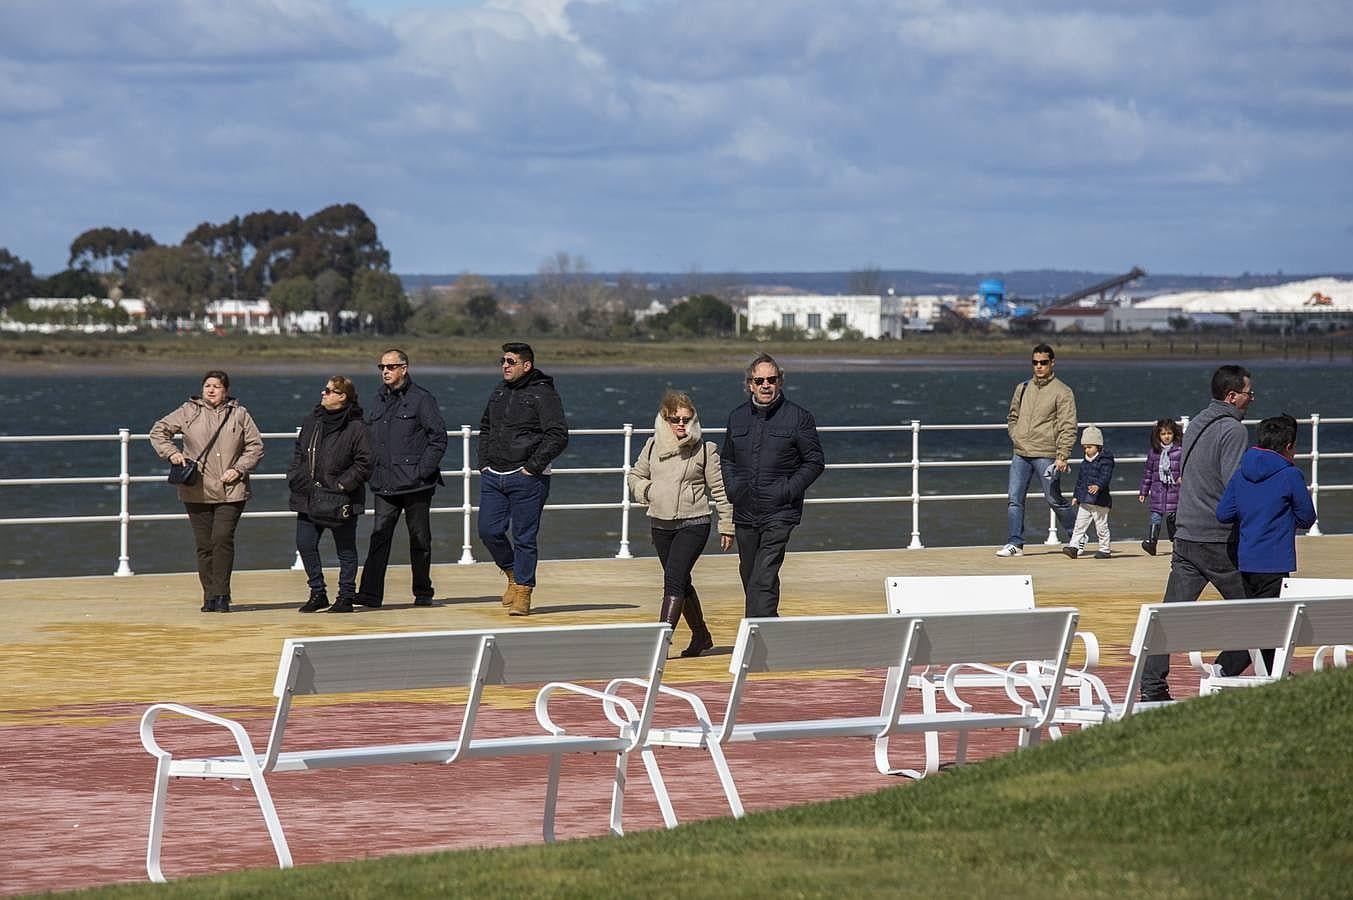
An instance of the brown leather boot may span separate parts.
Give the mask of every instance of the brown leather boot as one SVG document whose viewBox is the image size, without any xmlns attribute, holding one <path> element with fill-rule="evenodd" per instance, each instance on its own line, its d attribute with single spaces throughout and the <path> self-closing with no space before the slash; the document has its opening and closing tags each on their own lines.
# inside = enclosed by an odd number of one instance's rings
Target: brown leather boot
<svg viewBox="0 0 1353 900">
<path fill-rule="evenodd" d="M 691 643 L 680 653 L 681 657 L 697 657 L 714 646 L 712 636 L 705 623 L 699 597 L 693 586 L 686 595 L 683 611 L 685 620 L 692 633 Z"/>
<path fill-rule="evenodd" d="M 529 616 L 533 587 L 514 583 L 511 588 L 512 594 L 511 604 L 508 612 L 508 616 Z"/>
<path fill-rule="evenodd" d="M 681 618 L 685 598 L 678 595 L 667 595 L 662 598 L 660 620 L 670 625 L 674 631 Z"/>
<path fill-rule="evenodd" d="M 513 570 L 501 570 L 506 577 L 507 585 L 501 599 L 503 607 L 511 607 L 513 600 L 513 590 L 516 585 Z"/>
</svg>

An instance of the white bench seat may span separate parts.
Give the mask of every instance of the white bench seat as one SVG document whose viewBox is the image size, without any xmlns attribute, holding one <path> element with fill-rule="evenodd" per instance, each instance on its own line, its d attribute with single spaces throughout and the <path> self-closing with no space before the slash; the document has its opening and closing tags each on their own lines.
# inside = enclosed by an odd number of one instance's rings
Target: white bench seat
<svg viewBox="0 0 1353 900">
<path fill-rule="evenodd" d="M 691 692 L 661 685 L 661 694 L 685 701 L 693 715 L 693 725 L 651 727 L 643 754 L 652 779 L 661 779 L 653 750 L 658 747 L 700 748 L 707 751 L 734 816 L 743 816 L 744 809 L 722 748 L 724 744 L 857 737 L 873 740 L 876 769 L 883 774 L 923 778 L 925 771 L 893 768 L 887 753 L 891 735 L 925 732 L 954 732 L 959 735 L 956 762 L 964 761 L 967 732 L 982 729 L 1018 729 L 1021 747 L 1035 742 L 1050 720 L 1077 621 L 1073 608 L 928 615 L 924 617 L 888 615 L 818 616 L 742 620 L 729 668 L 732 680 L 722 723 L 713 722 L 702 699 Z M 878 715 L 846 717 L 828 715 L 771 721 L 745 721 L 742 717 L 748 695 L 756 690 L 751 674 L 778 672 L 820 673 L 831 669 L 860 673 L 853 681 L 864 697 L 876 697 Z M 1015 709 L 1009 711 L 980 711 L 958 694 L 955 682 L 971 660 L 1009 661 L 1031 658 L 1059 660 L 1049 691 L 1011 666 L 1006 670 L 1005 693 Z M 943 688 L 955 711 L 914 713 L 904 710 L 905 675 L 915 666 L 950 665 Z M 607 691 L 618 691 L 625 683 L 643 686 L 641 682 L 618 680 Z"/>
<path fill-rule="evenodd" d="M 663 623 L 304 638 L 285 640 L 273 691 L 278 700 L 266 746 L 258 752 L 241 722 L 176 703 L 154 703 L 143 715 L 139 729 L 143 746 L 157 761 L 146 868 L 152 881 L 164 881 L 160 860 L 169 785 L 171 778 L 224 779 L 250 782 L 281 868 L 291 867 L 292 857 L 268 788 L 268 778 L 282 773 L 376 765 L 417 764 L 449 765 L 466 759 L 531 756 L 549 757 L 543 828 L 545 841 L 554 839 L 554 813 L 563 755 L 606 752 L 615 756 L 610 816 L 610 832 L 621 835 L 628 755 L 645 744 L 672 631 Z M 447 705 L 454 713 L 444 725 L 452 738 L 441 741 L 361 744 L 345 729 L 342 746 L 289 747 L 284 740 L 295 696 L 437 689 L 461 689 L 465 701 Z M 519 735 L 478 737 L 474 730 L 485 686 L 539 684 L 535 702 L 535 730 Z M 161 716 L 181 716 L 222 731 L 237 752 L 176 758 L 156 729 Z M 558 694 L 588 698 L 596 703 L 596 722 L 585 727 L 560 725 L 550 715 L 550 701 Z M 614 696 L 576 682 L 608 683 L 618 677 L 639 679 L 650 686 L 640 702 Z M 649 772 L 666 825 L 676 824 L 663 783 Z"/>
</svg>

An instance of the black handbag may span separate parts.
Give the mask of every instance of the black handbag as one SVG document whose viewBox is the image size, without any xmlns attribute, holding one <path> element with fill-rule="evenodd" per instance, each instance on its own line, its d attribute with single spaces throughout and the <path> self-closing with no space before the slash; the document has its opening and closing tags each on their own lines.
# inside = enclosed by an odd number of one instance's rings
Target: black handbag
<svg viewBox="0 0 1353 900">
<path fill-rule="evenodd" d="M 202 452 L 196 459 L 185 458 L 181 464 L 171 464 L 167 479 L 168 483 L 179 485 L 191 486 L 197 482 L 200 472 L 202 461 L 215 443 L 233 411 L 233 407 L 227 407 L 225 415 L 212 437 Z"/>
<path fill-rule="evenodd" d="M 312 434 L 309 450 L 311 484 L 308 497 L 308 517 L 315 523 L 322 526 L 334 528 L 343 526 L 352 521 L 361 510 L 354 510 L 351 497 L 345 492 L 328 488 L 317 480 L 315 470 L 318 444 L 321 431 L 318 422 Z"/>
<path fill-rule="evenodd" d="M 197 482 L 199 472 L 197 460 L 185 458 L 182 464 L 171 464 L 167 479 L 168 483 L 179 485 L 191 485 Z"/>
<path fill-rule="evenodd" d="M 317 524 L 329 527 L 340 527 L 353 520 L 355 514 L 350 496 L 344 492 L 328 488 L 317 482 L 311 486 L 308 501 L 309 510 L 308 517 Z"/>
</svg>

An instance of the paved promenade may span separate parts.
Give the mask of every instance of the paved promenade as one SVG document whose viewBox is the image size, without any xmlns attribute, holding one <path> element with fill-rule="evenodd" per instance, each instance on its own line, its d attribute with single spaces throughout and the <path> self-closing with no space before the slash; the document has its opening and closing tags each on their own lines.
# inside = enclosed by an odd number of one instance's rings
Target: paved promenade
<svg viewBox="0 0 1353 900">
<path fill-rule="evenodd" d="M 306 595 L 303 574 L 289 571 L 244 572 L 234 576 L 234 613 L 202 615 L 195 574 L 0 581 L 0 732 L 6 752 L 0 756 L 0 895 L 141 879 L 153 765 L 136 736 L 139 714 L 149 702 L 173 699 L 243 718 L 258 747 L 265 742 L 280 642 L 288 636 L 646 621 L 655 619 L 662 587 L 658 562 L 646 559 L 542 562 L 532 617 L 508 620 L 499 603 L 503 578 L 491 564 L 435 566 L 438 606 L 412 607 L 406 566 L 390 569 L 386 607 L 345 616 L 296 614 Z M 298 865 L 365 856 L 538 841 L 545 761 L 474 761 L 450 767 L 407 766 L 289 775 L 275 780 L 275 798 Z M 993 548 L 790 553 L 783 571 L 782 614 L 883 612 L 882 580 L 889 575 L 1032 574 L 1040 606 L 1078 606 L 1082 628 L 1098 634 L 1111 684 L 1122 683 L 1127 645 L 1140 603 L 1159 601 L 1168 571 L 1168 555 L 1151 558 L 1126 541 L 1112 560 L 1068 560 L 1057 548 L 1031 544 L 1025 558 L 996 559 Z M 251 792 L 228 784 L 185 782 L 172 787 L 164 860 L 169 877 L 275 864 Z M 875 773 L 869 741 L 733 747 L 728 756 L 749 811 L 871 791 L 902 783 Z M 328 741 L 339 729 L 400 740 L 444 737 L 444 698 L 427 691 L 395 706 L 367 702 L 298 704 L 288 733 Z M 730 647 L 742 609 L 734 553 L 704 556 L 695 575 L 716 642 L 716 651 L 696 660 L 672 659 L 665 679 L 717 700 L 723 696 Z M 609 762 L 567 761 L 557 824 L 560 838 L 605 834 Z M 659 755 L 681 821 L 728 814 L 704 753 L 666 750 Z M 1353 535 L 1301 539 L 1301 576 L 1353 578 Z M 850 682 L 826 676 L 783 685 L 781 703 L 839 705 Z M 661 820 L 636 759 L 626 804 L 627 829 L 660 828 Z M 487 725 L 528 714 L 530 696 L 508 691 L 487 698 Z M 974 758 L 1013 749 L 1014 734 L 975 743 Z M 895 762 L 914 766 L 920 746 L 902 742 Z M 682 624 L 673 643 L 679 651 L 689 637 Z M 1190 693 L 1177 665 L 1177 695 Z"/>
</svg>

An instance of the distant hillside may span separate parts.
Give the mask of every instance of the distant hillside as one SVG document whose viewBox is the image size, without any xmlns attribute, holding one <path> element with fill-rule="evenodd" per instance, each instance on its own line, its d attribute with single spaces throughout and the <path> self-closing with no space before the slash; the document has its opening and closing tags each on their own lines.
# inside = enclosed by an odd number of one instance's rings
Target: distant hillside
<svg viewBox="0 0 1353 900">
<path fill-rule="evenodd" d="M 979 282 L 987 278 L 1004 278 L 1008 294 L 1045 300 L 1057 298 L 1124 273 L 1053 270 L 1028 270 L 1001 272 L 953 273 L 910 270 L 880 270 L 877 275 L 878 283 L 902 295 L 931 294 L 970 294 L 976 292 Z M 698 291 L 717 293 L 746 293 L 783 289 L 812 293 L 844 293 L 858 273 L 850 271 L 824 272 L 652 273 L 648 272 L 594 273 L 595 277 L 610 281 L 622 278 L 648 285 L 660 293 L 688 293 Z M 1350 274 L 1328 273 L 1292 274 L 1245 274 L 1237 276 L 1154 274 L 1134 282 L 1129 292 L 1137 297 L 1177 291 L 1234 290 L 1268 286 L 1325 275 L 1349 279 Z M 453 274 L 400 274 L 406 290 L 413 292 L 428 286 L 451 284 L 460 276 Z M 485 279 L 511 289 L 523 287 L 537 276 L 530 274 L 482 274 Z"/>
</svg>

